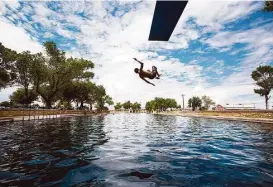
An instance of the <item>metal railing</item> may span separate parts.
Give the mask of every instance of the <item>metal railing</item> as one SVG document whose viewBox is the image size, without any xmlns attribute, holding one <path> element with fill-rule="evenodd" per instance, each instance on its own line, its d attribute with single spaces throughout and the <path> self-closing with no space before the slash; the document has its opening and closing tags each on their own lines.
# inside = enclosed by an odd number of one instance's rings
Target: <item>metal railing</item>
<svg viewBox="0 0 273 187">
<path fill-rule="evenodd" d="M 85 115 L 94 114 L 94 112 L 93 111 L 77 110 L 66 110 L 54 109 L 34 108 L 7 108 L 9 109 L 4 109 L 0 110 L 0 119 L 3 118 L 12 118 L 18 120 L 26 121 L 33 120 L 50 119 L 54 119 L 70 115 Z"/>
</svg>

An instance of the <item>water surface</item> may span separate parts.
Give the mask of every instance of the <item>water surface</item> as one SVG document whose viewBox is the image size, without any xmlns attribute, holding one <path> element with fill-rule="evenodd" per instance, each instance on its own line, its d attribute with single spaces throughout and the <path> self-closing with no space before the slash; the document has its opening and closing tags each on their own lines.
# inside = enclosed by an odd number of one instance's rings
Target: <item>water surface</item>
<svg viewBox="0 0 273 187">
<path fill-rule="evenodd" d="M 240 122 L 231 122 L 219 120 L 140 114 L 112 114 L 104 116 L 80 117 L 40 121 L 5 123 L 0 124 L 0 186 L 121 186 L 125 187 L 134 186 L 138 187 L 145 186 L 242 186 L 273 186 L 273 125 L 255 124 Z"/>
</svg>

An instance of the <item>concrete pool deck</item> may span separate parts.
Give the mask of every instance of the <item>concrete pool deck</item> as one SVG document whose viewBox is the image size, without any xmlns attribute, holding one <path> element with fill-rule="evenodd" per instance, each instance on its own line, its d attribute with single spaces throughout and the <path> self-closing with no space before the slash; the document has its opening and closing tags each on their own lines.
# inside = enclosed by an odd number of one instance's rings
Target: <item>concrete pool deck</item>
<svg viewBox="0 0 273 187">
<path fill-rule="evenodd" d="M 99 115 L 105 115 L 105 113 L 100 113 L 98 114 L 86 114 L 88 115 L 80 114 L 67 114 L 55 115 L 51 115 L 29 116 L 22 116 L 6 117 L 0 117 L 0 122 L 7 122 L 18 121 L 22 121 L 39 120 L 45 120 L 61 118 L 76 117 L 85 117 Z"/>
<path fill-rule="evenodd" d="M 273 124 L 273 119 L 267 118 L 253 118 L 245 117 L 227 116 L 220 116 L 210 115 L 212 116 L 206 115 L 202 115 L 202 113 L 186 112 L 178 112 L 177 111 L 173 112 L 157 113 L 160 115 L 180 116 L 187 117 L 195 117 L 199 118 L 216 119 L 221 120 L 236 121 L 251 122 L 258 123 L 262 123 Z"/>
<path fill-rule="evenodd" d="M 260 123 L 273 124 L 273 118 L 266 118 L 244 117 L 240 116 L 240 117 L 234 115 L 241 112 L 236 112 L 233 114 L 234 116 L 231 115 L 227 116 L 221 115 L 221 113 L 217 114 L 216 115 L 212 113 L 208 115 L 203 114 L 200 112 L 194 112 L 188 111 L 184 112 L 180 111 L 168 111 L 170 112 L 165 112 L 153 113 L 151 114 L 158 115 L 163 115 L 174 116 L 191 117 L 198 118 L 215 119 L 219 120 L 236 121 L 249 122 L 256 123 Z M 125 113 L 129 113 L 126 111 L 111 111 L 112 114 Z M 259 113 L 258 111 L 257 113 Z"/>
<path fill-rule="evenodd" d="M 68 117 L 79 116 L 78 114 L 64 114 L 60 115 L 46 115 L 42 116 L 44 115 L 34 116 L 22 116 L 6 117 L 0 117 L 0 122 L 15 121 L 24 121 L 35 120 L 52 119 L 60 118 L 64 117 Z"/>
</svg>

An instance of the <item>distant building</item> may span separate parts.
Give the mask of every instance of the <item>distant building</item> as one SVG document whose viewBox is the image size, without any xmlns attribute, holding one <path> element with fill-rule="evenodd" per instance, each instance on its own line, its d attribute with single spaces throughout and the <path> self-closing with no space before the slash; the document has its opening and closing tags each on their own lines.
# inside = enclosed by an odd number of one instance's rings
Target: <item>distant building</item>
<svg viewBox="0 0 273 187">
<path fill-rule="evenodd" d="M 239 105 L 239 107 L 233 106 L 235 107 L 231 106 L 227 106 L 226 105 L 225 110 L 255 110 L 256 108 L 252 106 L 244 106 L 240 107 Z"/>
<path fill-rule="evenodd" d="M 216 105 L 213 109 L 213 110 L 218 111 L 224 111 L 226 109 L 221 105 Z"/>
<path fill-rule="evenodd" d="M 213 107 L 212 106 L 212 110 L 218 111 L 222 111 L 227 110 L 225 111 L 229 110 L 227 111 L 232 110 L 254 110 L 256 109 L 255 106 L 247 106 L 240 104 L 242 105 L 239 105 L 235 106 L 237 105 L 229 106 L 231 105 L 226 105 L 225 107 L 221 105 L 217 105 Z"/>
</svg>

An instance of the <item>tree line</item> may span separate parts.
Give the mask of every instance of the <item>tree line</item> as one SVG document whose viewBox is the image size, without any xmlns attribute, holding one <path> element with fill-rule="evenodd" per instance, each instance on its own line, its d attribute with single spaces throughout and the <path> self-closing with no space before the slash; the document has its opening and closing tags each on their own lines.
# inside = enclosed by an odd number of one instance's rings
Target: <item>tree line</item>
<svg viewBox="0 0 273 187">
<path fill-rule="evenodd" d="M 196 96 L 194 96 L 188 100 L 188 107 L 192 108 L 193 111 L 197 110 L 195 109 L 203 110 L 207 110 L 211 107 L 209 106 L 215 105 L 215 102 L 208 96 L 205 95 L 200 98 Z"/>
<path fill-rule="evenodd" d="M 148 112 L 164 112 L 168 109 L 181 109 L 181 105 L 178 105 L 176 100 L 171 98 L 165 98 L 157 97 L 145 103 L 145 110 Z M 197 97 L 194 96 L 188 100 L 188 107 L 192 108 L 192 110 L 196 110 L 198 108 L 202 110 L 207 110 L 209 109 L 211 105 L 215 105 L 215 102 L 208 96 L 202 96 L 201 98 Z M 123 103 L 119 102 L 118 101 L 114 107 L 116 111 L 125 110 L 131 110 L 134 112 L 139 112 L 141 108 L 141 104 L 137 102 L 133 103 L 131 101 L 127 101 Z"/>
<path fill-rule="evenodd" d="M 115 110 L 119 111 L 123 109 L 126 110 L 132 110 L 134 112 L 139 112 L 141 109 L 141 104 L 137 102 L 132 103 L 131 101 L 127 101 L 123 103 L 119 102 L 117 102 L 115 106 L 114 105 Z"/>
<path fill-rule="evenodd" d="M 172 109 L 176 109 L 181 108 L 181 106 L 177 104 L 176 100 L 171 98 L 165 98 L 157 97 L 155 98 L 147 102 L 146 101 L 145 108 L 147 112 L 152 112 L 154 111 L 159 112 L 163 112 L 167 110 L 168 108 Z"/>
<path fill-rule="evenodd" d="M 112 98 L 107 94 L 105 88 L 101 85 L 97 85 L 90 80 L 95 76 L 92 70 L 94 68 L 94 64 L 92 61 L 81 58 L 67 58 L 65 52 L 57 48 L 56 43 L 49 41 L 44 43 L 45 54 L 39 53 L 33 55 L 30 51 L 26 51 L 19 53 L 6 47 L 0 43 L 0 90 L 9 86 L 20 86 L 10 97 L 10 103 L 13 105 L 19 104 L 27 106 L 40 97 L 46 108 L 51 108 L 58 101 L 58 107 L 63 106 L 67 108 L 71 108 L 71 103 L 75 102 L 79 108 L 83 109 L 85 104 L 89 104 L 91 108 L 94 106 L 99 110 L 106 110 L 106 104 L 111 105 L 113 104 Z"/>
</svg>

